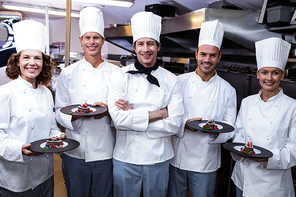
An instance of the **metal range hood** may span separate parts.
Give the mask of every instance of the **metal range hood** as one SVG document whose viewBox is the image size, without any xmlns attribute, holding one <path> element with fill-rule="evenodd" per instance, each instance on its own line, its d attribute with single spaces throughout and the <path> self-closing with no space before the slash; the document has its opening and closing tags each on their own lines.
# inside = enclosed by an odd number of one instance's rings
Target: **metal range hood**
<svg viewBox="0 0 296 197">
<path fill-rule="evenodd" d="M 282 37 L 280 33 L 268 31 L 263 25 L 257 23 L 260 12 L 238 10 L 205 8 L 204 8 L 189 13 L 168 19 L 163 21 L 160 42 L 161 40 L 161 49 L 158 54 L 159 57 L 167 56 L 170 57 L 184 57 L 189 58 L 194 57 L 194 53 L 197 48 L 199 32 L 202 22 L 215 20 L 217 19 L 224 24 L 225 28 L 224 38 L 222 43 L 221 52 L 223 55 L 236 56 L 254 56 L 255 45 L 254 43 L 259 40 L 271 37 Z M 121 26 L 106 28 L 105 31 L 106 40 L 111 43 L 133 53 L 132 42 L 132 34 L 130 25 L 124 25 L 126 26 Z M 292 42 L 292 34 L 286 34 L 285 38 L 288 42 Z"/>
</svg>

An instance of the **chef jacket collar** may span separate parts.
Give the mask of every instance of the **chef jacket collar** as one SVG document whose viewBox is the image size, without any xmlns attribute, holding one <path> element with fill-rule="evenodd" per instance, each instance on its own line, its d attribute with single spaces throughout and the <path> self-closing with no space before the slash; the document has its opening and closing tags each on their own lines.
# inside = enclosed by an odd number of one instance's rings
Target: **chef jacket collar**
<svg viewBox="0 0 296 197">
<path fill-rule="evenodd" d="M 202 82 L 207 83 L 215 83 L 218 75 L 217 76 L 217 72 L 215 70 L 215 75 L 212 77 L 211 77 L 209 81 L 205 82 L 203 81 L 201 77 L 197 74 L 196 75 L 196 71 L 195 69 L 194 74 L 196 77 L 196 79 Z"/>
<path fill-rule="evenodd" d="M 105 59 L 102 55 L 103 62 L 96 68 L 93 67 L 91 63 L 88 62 L 85 58 L 84 56 L 82 60 L 83 62 L 86 66 L 86 68 L 91 69 L 95 69 L 102 68 L 100 66 L 104 64 L 105 60 Z"/>
<path fill-rule="evenodd" d="M 272 102 L 276 101 L 281 98 L 281 97 L 283 94 L 283 89 L 280 87 L 279 86 L 280 92 L 278 94 L 268 99 L 266 102 Z M 265 102 L 261 99 L 261 95 L 263 92 L 262 88 L 259 92 L 258 96 L 258 100 L 261 102 Z"/>
<path fill-rule="evenodd" d="M 20 76 L 16 79 L 18 84 L 19 84 L 22 89 L 22 90 L 29 89 L 33 89 L 33 88 L 32 84 L 24 79 L 19 75 Z M 36 87 L 39 88 L 39 85 Z"/>
</svg>

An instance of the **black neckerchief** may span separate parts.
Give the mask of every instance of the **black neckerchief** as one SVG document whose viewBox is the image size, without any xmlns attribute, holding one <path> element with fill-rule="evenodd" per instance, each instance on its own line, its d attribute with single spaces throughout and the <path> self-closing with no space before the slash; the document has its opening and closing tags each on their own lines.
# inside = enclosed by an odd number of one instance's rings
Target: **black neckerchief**
<svg viewBox="0 0 296 197">
<path fill-rule="evenodd" d="M 138 60 L 139 59 L 136 59 L 135 64 L 134 64 L 137 70 L 131 70 L 126 72 L 126 73 L 133 74 L 142 73 L 147 74 L 147 79 L 150 83 L 158 86 L 159 87 L 160 87 L 159 83 L 157 79 L 157 78 L 152 75 L 151 76 L 151 71 L 154 70 L 155 70 L 159 67 L 159 63 L 156 59 L 156 62 L 154 66 L 150 68 L 147 68 L 142 65 Z"/>
</svg>

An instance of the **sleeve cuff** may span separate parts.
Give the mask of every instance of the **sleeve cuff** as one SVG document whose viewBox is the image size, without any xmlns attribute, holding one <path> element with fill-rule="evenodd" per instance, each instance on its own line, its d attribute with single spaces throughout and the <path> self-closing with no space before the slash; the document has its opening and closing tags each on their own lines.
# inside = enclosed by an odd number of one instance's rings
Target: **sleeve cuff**
<svg viewBox="0 0 296 197">
<path fill-rule="evenodd" d="M 132 130 L 139 131 L 145 131 L 147 129 L 148 125 L 149 118 L 149 114 L 147 110 L 135 110 L 134 112 L 133 110 L 132 121 Z"/>
</svg>

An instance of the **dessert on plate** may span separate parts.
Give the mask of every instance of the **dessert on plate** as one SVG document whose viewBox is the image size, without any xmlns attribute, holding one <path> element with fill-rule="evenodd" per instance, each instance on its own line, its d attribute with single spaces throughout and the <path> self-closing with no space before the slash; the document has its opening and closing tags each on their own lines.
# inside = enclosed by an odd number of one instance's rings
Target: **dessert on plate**
<svg viewBox="0 0 296 197">
<path fill-rule="evenodd" d="M 246 143 L 244 148 L 241 148 L 240 152 L 247 154 L 255 154 L 253 144 L 252 146 L 252 142 L 248 142 Z"/>
<path fill-rule="evenodd" d="M 89 113 L 90 112 L 90 108 L 88 107 L 87 103 L 85 103 L 83 104 L 78 106 L 78 112 Z"/>
<path fill-rule="evenodd" d="M 214 130 L 212 129 L 217 130 L 218 129 L 217 125 L 215 123 L 213 118 L 210 118 L 203 127 L 203 129 L 210 130 Z"/>
<path fill-rule="evenodd" d="M 53 137 L 47 140 L 44 147 L 43 147 L 42 151 L 45 151 L 51 149 L 63 148 L 63 141 L 57 136 L 55 137 Z"/>
</svg>

